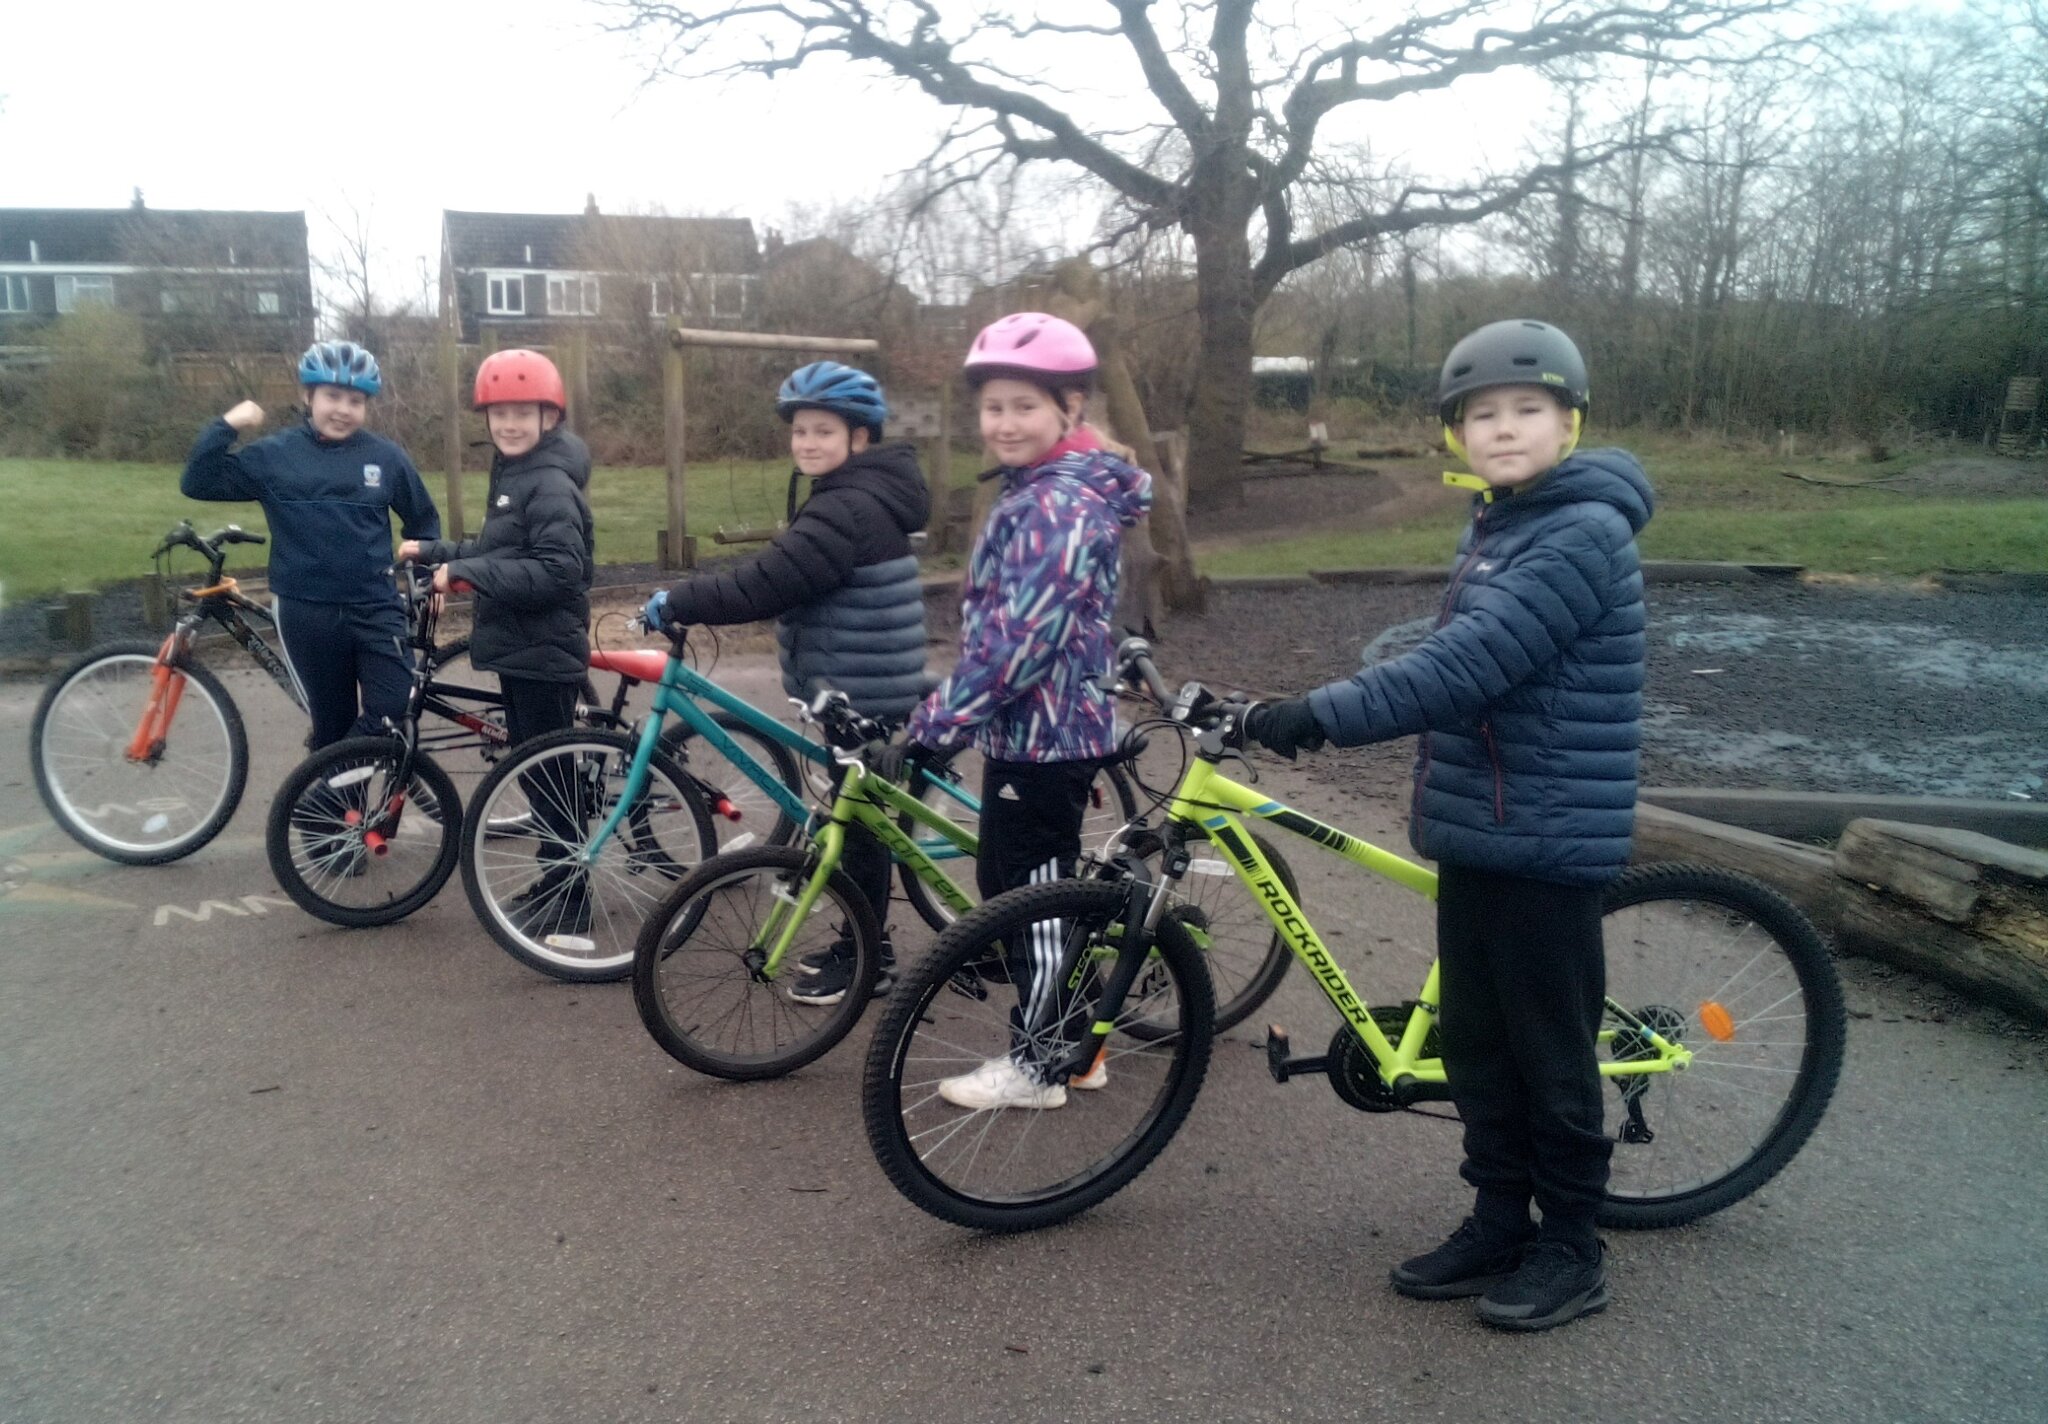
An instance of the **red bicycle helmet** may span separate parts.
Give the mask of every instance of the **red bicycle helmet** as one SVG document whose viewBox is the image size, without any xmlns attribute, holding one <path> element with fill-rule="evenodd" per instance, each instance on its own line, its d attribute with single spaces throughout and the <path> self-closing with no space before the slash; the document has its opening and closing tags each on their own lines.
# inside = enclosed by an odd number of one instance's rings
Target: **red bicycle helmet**
<svg viewBox="0 0 2048 1424">
<path fill-rule="evenodd" d="M 566 413 L 565 388 L 559 371 L 547 357 L 530 349 L 513 349 L 492 354 L 480 364 L 475 380 L 473 408 L 478 409 L 497 403 L 533 402 L 550 405 Z"/>
</svg>

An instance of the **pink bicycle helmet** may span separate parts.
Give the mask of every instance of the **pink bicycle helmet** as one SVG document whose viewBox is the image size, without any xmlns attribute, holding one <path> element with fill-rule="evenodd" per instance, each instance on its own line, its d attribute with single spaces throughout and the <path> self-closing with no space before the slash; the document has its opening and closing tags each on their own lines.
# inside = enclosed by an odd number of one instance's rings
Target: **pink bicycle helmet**
<svg viewBox="0 0 2048 1424">
<path fill-rule="evenodd" d="M 968 380 L 975 384 L 1005 376 L 1056 387 L 1087 386 L 1098 368 L 1097 354 L 1085 334 L 1074 324 L 1043 312 L 1022 312 L 1005 316 L 982 329 L 972 344 L 962 367 Z"/>
</svg>

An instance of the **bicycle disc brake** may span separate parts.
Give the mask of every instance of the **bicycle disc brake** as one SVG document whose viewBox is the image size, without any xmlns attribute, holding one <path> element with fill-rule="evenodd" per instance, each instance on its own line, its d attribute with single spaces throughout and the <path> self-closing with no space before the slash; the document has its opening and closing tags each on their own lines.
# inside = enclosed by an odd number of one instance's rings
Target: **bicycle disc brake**
<svg viewBox="0 0 2048 1424">
<path fill-rule="evenodd" d="M 1686 1019 L 1683 1014 L 1668 1006 L 1650 1005 L 1636 1011 L 1635 1017 L 1642 1026 L 1626 1025 L 1616 1030 L 1609 1046 L 1616 1062 L 1637 1062 L 1657 1059 L 1661 1053 L 1645 1030 L 1651 1031 L 1671 1043 L 1679 1043 Z M 1641 1103 L 1652 1081 L 1647 1073 L 1617 1076 L 1616 1085 L 1624 1103 L 1627 1116 L 1620 1129 L 1619 1141 L 1629 1144 L 1648 1144 L 1654 1140 L 1655 1131 L 1647 1122 Z"/>
</svg>

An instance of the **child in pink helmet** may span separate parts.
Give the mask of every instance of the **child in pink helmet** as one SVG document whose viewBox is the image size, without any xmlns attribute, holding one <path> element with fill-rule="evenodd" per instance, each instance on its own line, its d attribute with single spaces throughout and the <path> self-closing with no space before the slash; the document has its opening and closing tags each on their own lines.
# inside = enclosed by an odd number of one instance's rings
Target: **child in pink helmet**
<svg viewBox="0 0 2048 1424">
<path fill-rule="evenodd" d="M 1073 324 L 1041 312 L 1007 315 L 978 334 L 964 364 L 985 441 L 998 466 L 984 477 L 1003 485 L 972 552 L 964 584 L 960 659 L 953 672 L 911 717 L 910 741 L 934 749 L 971 743 L 984 757 L 977 881 L 983 899 L 1033 881 L 1073 875 L 1088 790 L 1103 759 L 1117 748 L 1112 698 L 1103 686 L 1114 666 L 1114 623 L 1122 536 L 1150 507 L 1150 476 L 1109 451 L 1082 419 L 1098 360 L 1086 336 Z M 1007 968 L 1018 995 L 1010 1053 L 941 1083 L 939 1092 L 954 1105 L 976 1109 L 1061 1107 L 1068 1088 L 1097 1089 L 1108 1081 L 1102 1065 L 1064 1084 L 1046 1078 L 1028 1045 L 1061 1017 L 1055 947 L 1038 946 L 1053 963 L 1020 944 Z"/>
</svg>

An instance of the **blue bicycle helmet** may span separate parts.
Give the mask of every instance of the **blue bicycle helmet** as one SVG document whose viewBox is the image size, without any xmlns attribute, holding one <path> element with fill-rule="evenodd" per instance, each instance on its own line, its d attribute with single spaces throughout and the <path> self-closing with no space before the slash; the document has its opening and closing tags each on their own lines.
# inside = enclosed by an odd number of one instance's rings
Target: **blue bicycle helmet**
<svg viewBox="0 0 2048 1424">
<path fill-rule="evenodd" d="M 880 439 L 889 411 L 882 389 L 874 377 L 858 369 L 833 361 L 818 361 L 796 370 L 784 381 L 777 395 L 776 412 L 785 422 L 792 420 L 797 411 L 810 408 L 827 410 L 845 419 L 850 425 L 867 427 L 874 438 Z"/>
<path fill-rule="evenodd" d="M 358 390 L 369 396 L 377 396 L 381 390 L 381 373 L 375 357 L 366 349 L 352 342 L 316 342 L 301 356 L 298 368 L 298 379 L 301 386 L 330 385 Z"/>
</svg>

